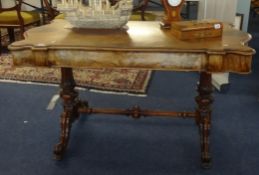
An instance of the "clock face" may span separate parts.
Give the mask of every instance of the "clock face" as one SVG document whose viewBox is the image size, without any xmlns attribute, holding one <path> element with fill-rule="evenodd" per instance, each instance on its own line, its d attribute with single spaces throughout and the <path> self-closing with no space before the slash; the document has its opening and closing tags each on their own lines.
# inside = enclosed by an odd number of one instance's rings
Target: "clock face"
<svg viewBox="0 0 259 175">
<path fill-rule="evenodd" d="M 180 5 L 182 1 L 183 0 L 168 0 L 169 5 L 175 7 Z"/>
</svg>

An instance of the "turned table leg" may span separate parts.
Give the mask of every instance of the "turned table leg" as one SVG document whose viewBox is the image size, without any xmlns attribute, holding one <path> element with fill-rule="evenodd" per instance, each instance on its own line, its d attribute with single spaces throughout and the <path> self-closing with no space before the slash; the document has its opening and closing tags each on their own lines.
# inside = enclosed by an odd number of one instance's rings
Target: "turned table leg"
<svg viewBox="0 0 259 175">
<path fill-rule="evenodd" d="M 78 92 L 74 91 L 75 83 L 73 76 L 72 68 L 61 68 L 61 88 L 60 97 L 62 98 L 63 102 L 63 112 L 61 115 L 60 123 L 61 127 L 61 133 L 59 143 L 55 146 L 54 153 L 55 159 L 59 160 L 63 158 L 62 157 L 65 151 L 68 144 L 71 126 L 72 126 L 72 122 L 77 118 L 78 118 L 79 114 L 77 110 L 78 106 L 78 101 L 77 96 L 78 98 Z"/>
<path fill-rule="evenodd" d="M 211 105 L 213 101 L 212 92 L 213 91 L 211 81 L 211 73 L 201 72 L 200 75 L 200 80 L 198 86 L 198 90 L 197 90 L 199 95 L 196 97 L 196 101 L 198 106 L 196 111 L 197 113 L 196 117 L 196 121 L 199 126 L 200 131 L 201 143 L 201 155 L 202 167 L 205 168 L 210 168 L 211 164 L 211 159 L 209 147 L 209 137 L 211 125 Z"/>
</svg>

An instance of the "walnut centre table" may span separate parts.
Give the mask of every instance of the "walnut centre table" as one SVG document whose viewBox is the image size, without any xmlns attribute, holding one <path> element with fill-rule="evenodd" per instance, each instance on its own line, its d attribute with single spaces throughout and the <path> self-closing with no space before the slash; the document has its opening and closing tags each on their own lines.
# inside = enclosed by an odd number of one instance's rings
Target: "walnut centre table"
<svg viewBox="0 0 259 175">
<path fill-rule="evenodd" d="M 12 43 L 9 47 L 13 56 L 14 62 L 14 66 L 33 66 L 56 67 L 61 68 L 61 89 L 60 96 L 63 100 L 63 112 L 61 116 L 61 131 L 59 143 L 55 146 L 54 153 L 56 159 L 61 159 L 65 151 L 68 144 L 71 127 L 74 120 L 78 118 L 80 113 L 85 113 L 89 114 L 94 113 L 126 115 L 136 118 L 143 116 L 178 117 L 195 119 L 200 131 L 201 143 L 201 161 L 204 168 L 210 167 L 211 163 L 211 158 L 209 146 L 209 137 L 211 125 L 211 105 L 213 101 L 212 94 L 211 73 L 220 72 L 230 72 L 243 74 L 251 72 L 251 65 L 252 57 L 255 52 L 253 49 L 245 45 L 251 38 L 249 34 L 224 26 L 224 30 L 222 38 L 216 38 L 182 41 L 177 39 L 171 34 L 170 30 L 161 30 L 158 22 L 129 21 L 127 25 L 128 29 L 113 30 L 93 29 L 74 29 L 64 20 L 55 20 L 50 24 L 38 27 L 28 30 L 25 34 L 25 40 Z M 200 77 L 197 90 L 198 94 L 195 99 L 197 103 L 197 108 L 192 112 L 180 112 L 142 109 L 137 106 L 127 109 L 112 109 L 95 108 L 89 107 L 87 102 L 79 100 L 78 93 L 74 89 L 76 84 L 74 80 L 72 70 L 74 68 L 127 68 L 178 71 L 196 71 L 200 73 Z"/>
</svg>

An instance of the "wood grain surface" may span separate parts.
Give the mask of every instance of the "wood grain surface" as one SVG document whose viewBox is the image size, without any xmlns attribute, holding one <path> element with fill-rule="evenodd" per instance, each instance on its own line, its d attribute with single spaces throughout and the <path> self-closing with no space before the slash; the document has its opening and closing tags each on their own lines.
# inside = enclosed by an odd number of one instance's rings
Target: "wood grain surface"
<svg viewBox="0 0 259 175">
<path fill-rule="evenodd" d="M 170 30 L 160 29 L 159 22 L 141 21 L 131 21 L 127 24 L 128 28 L 119 30 L 91 29 L 73 29 L 67 21 L 58 19 L 48 25 L 38 27 L 28 30 L 25 34 L 25 40 L 12 43 L 9 47 L 14 57 L 14 64 L 17 66 L 24 66 L 28 65 L 41 66 L 72 67 L 87 67 L 98 68 L 103 67 L 134 68 L 145 68 L 157 70 L 201 71 L 216 72 L 228 72 L 247 73 L 251 71 L 251 67 L 252 55 L 256 52 L 245 44 L 252 38 L 249 34 L 228 27 L 224 27 L 222 38 L 213 38 L 199 39 L 184 41 L 178 39 L 173 36 Z"/>
</svg>

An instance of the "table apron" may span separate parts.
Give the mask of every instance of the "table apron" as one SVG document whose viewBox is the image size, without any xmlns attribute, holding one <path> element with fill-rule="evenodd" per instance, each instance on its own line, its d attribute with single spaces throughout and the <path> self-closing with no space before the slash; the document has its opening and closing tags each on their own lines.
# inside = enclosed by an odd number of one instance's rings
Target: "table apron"
<svg viewBox="0 0 259 175">
<path fill-rule="evenodd" d="M 12 51 L 15 66 L 38 66 L 83 68 L 129 68 L 148 69 L 157 70 L 190 71 L 224 72 L 249 73 L 251 65 L 252 57 L 251 55 L 244 55 L 237 53 L 228 53 L 220 54 L 210 53 L 174 52 L 154 52 L 112 51 L 97 51 L 75 50 L 67 50 L 26 50 Z"/>
</svg>

